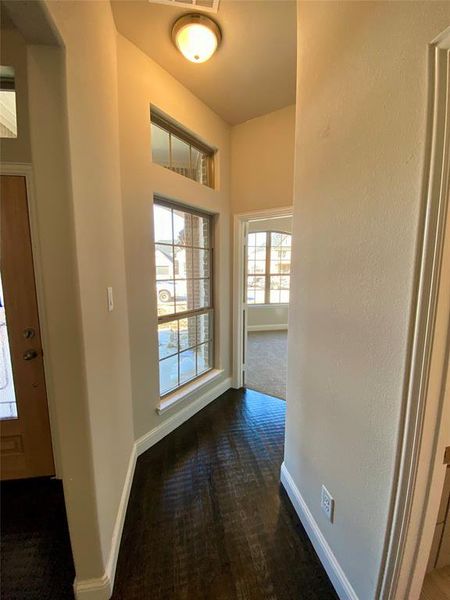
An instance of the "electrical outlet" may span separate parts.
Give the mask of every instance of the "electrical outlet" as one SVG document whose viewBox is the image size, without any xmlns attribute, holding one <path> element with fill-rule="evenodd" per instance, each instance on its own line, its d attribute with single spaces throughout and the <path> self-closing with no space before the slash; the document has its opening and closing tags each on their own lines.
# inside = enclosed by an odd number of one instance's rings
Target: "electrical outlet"
<svg viewBox="0 0 450 600">
<path fill-rule="evenodd" d="M 324 485 L 322 485 L 321 492 L 321 506 L 322 510 L 328 518 L 329 522 L 333 522 L 334 510 L 334 499 Z"/>
</svg>

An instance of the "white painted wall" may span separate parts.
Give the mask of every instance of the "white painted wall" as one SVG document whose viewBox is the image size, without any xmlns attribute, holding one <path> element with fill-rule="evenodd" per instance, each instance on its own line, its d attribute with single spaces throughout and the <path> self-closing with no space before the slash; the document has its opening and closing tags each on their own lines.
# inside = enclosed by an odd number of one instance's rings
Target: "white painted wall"
<svg viewBox="0 0 450 600">
<path fill-rule="evenodd" d="M 66 90 L 75 241 L 81 316 L 82 338 L 86 384 L 93 480 L 89 493 L 94 497 L 97 509 L 98 529 L 103 567 L 90 575 L 101 577 L 109 558 L 113 531 L 134 439 L 131 388 L 130 358 L 120 175 L 116 45 L 116 33 L 109 2 L 48 2 L 47 6 L 63 39 L 65 48 Z M 115 311 L 107 312 L 107 286 L 113 286 Z M 86 563 L 91 552 L 88 542 L 89 536 L 85 535 Z M 86 573 L 77 572 L 78 579 L 85 577 Z"/>
<path fill-rule="evenodd" d="M 255 331 L 277 329 L 288 329 L 288 317 L 289 307 L 287 303 L 282 305 L 248 305 L 248 331 Z M 292 217 L 282 217 L 284 218 L 264 219 L 249 222 L 249 232 L 266 231 L 280 231 L 290 233 L 292 232 Z"/>
<path fill-rule="evenodd" d="M 214 243 L 216 367 L 223 369 L 223 380 L 230 376 L 230 296 L 222 291 L 230 289 L 230 198 L 229 193 L 230 127 L 195 96 L 123 36 L 118 35 L 119 110 L 120 126 L 121 172 L 131 351 L 134 427 L 135 437 L 139 438 L 167 418 L 167 414 L 158 415 L 156 409 L 159 403 L 157 319 L 153 224 L 153 193 L 215 214 Z M 154 105 L 217 150 L 215 161 L 216 187 L 212 189 L 151 162 L 150 104 Z"/>
<path fill-rule="evenodd" d="M 450 24 L 450 4 L 442 2 L 357 2 L 300 2 L 298 14 L 298 97 L 295 165 L 293 283 L 291 290 L 285 465 L 306 506 L 358 598 L 368 600 L 376 598 L 394 478 L 403 391 L 420 216 L 426 123 L 427 79 L 427 44 Z M 336 500 L 335 523 L 329 523 L 320 509 L 320 485 L 325 484 Z"/>
<path fill-rule="evenodd" d="M 267 208 L 284 207 L 292 205 L 293 188 L 294 146 L 295 124 L 295 106 L 292 105 L 233 127 L 231 131 L 231 204 L 233 213 L 245 212 Z"/>
<path fill-rule="evenodd" d="M 74 233 L 73 210 L 70 188 L 70 173 L 67 151 L 67 127 L 64 82 L 64 56 L 58 45 L 32 45 L 33 39 L 27 39 L 11 24 L 1 33 L 2 62 L 15 67 L 18 115 L 18 138 L 0 140 L 2 167 L 9 171 L 12 163 L 32 163 L 33 169 L 29 201 L 43 349 L 56 475 L 63 478 L 64 490 L 72 548 L 77 575 L 87 579 L 103 572 L 103 566 L 93 476 L 93 467 L 83 352 Z"/>
</svg>

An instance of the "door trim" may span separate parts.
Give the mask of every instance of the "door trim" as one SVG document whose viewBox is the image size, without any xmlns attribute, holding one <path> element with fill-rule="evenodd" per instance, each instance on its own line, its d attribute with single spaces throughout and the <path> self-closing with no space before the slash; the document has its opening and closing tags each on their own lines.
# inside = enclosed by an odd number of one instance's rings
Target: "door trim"
<svg viewBox="0 0 450 600">
<path fill-rule="evenodd" d="M 433 488 L 444 475 L 439 476 L 439 467 L 442 463 L 439 443 L 443 438 L 444 427 L 443 410 L 449 409 L 443 404 L 447 373 L 449 337 L 448 299 L 450 295 L 450 278 L 442 267 L 443 261 L 449 262 L 450 238 L 448 215 L 449 196 L 450 128 L 450 99 L 448 89 L 450 81 L 450 27 L 429 45 L 428 118 L 423 194 L 423 207 L 415 289 L 415 312 L 412 319 L 408 361 L 405 381 L 402 420 L 400 427 L 396 470 L 394 475 L 391 508 L 377 595 L 380 600 L 415 599 L 419 596 L 431 543 L 430 524 L 434 528 L 432 513 L 438 511 Z"/>
<path fill-rule="evenodd" d="M 55 477 L 61 479 L 62 473 L 56 424 L 56 405 L 52 382 L 52 375 L 50 361 L 46 359 L 49 351 L 48 336 L 48 327 L 45 306 L 44 284 L 42 264 L 42 256 L 40 244 L 38 222 L 38 212 L 34 190 L 33 167 L 31 163 L 20 163 L 0 162 L 0 175 L 21 176 L 25 178 L 29 216 L 29 220 L 35 279 L 35 284 L 39 317 L 44 370 L 47 394 L 47 403 L 50 423 L 51 437 L 55 470 Z"/>
<path fill-rule="evenodd" d="M 232 379 L 232 387 L 238 389 L 243 387 L 243 372 L 244 364 L 243 347 L 246 331 L 243 314 L 244 310 L 244 293 L 245 293 L 243 276 L 244 270 L 244 249 L 245 225 L 251 220 L 266 219 L 293 216 L 293 206 L 265 209 L 234 214 L 233 233 L 233 346 Z"/>
</svg>

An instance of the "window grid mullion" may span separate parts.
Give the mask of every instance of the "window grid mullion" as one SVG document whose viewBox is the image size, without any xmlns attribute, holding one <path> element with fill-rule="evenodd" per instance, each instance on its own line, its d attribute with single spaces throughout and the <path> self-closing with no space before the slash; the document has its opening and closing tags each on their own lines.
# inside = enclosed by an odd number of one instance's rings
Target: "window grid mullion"
<svg viewBox="0 0 450 600">
<path fill-rule="evenodd" d="M 268 230 L 266 233 L 266 253 L 265 260 L 266 258 L 265 265 L 265 304 L 270 304 L 270 266 L 271 244 L 271 234 Z"/>
<path fill-rule="evenodd" d="M 170 207 L 172 240 L 171 244 L 162 244 L 171 247 L 173 260 L 173 277 L 166 281 L 172 281 L 175 289 L 173 305 L 173 313 L 158 315 L 158 325 L 166 324 L 176 320 L 177 343 L 175 352 L 169 356 L 159 359 L 159 364 L 166 359 L 176 357 L 177 363 L 177 384 L 161 394 L 161 398 L 165 396 L 199 376 L 199 346 L 209 344 L 207 360 L 201 374 L 213 369 L 211 358 L 212 354 L 213 334 L 211 327 L 211 318 L 213 313 L 212 298 L 212 281 L 213 273 L 211 239 L 211 219 L 204 215 L 200 215 L 207 220 L 209 245 L 205 247 L 189 245 L 183 246 L 186 251 L 191 251 L 191 258 L 187 263 L 191 268 L 191 273 L 187 272 L 184 281 L 192 284 L 192 309 L 177 313 L 177 307 L 176 286 L 181 280 L 176 279 L 175 268 L 175 238 L 174 207 Z M 186 381 L 181 382 L 181 353 L 185 350 L 195 351 L 195 375 Z M 198 299 L 194 292 L 194 284 L 201 281 L 209 284 L 208 305 L 200 308 L 194 308 L 198 303 Z M 194 250 L 198 250 L 198 254 L 204 258 L 205 251 L 209 273 L 208 277 L 195 277 L 195 261 Z M 208 332 L 207 339 L 200 345 L 199 340 L 199 320 L 200 315 L 207 315 L 208 321 Z M 185 320 L 187 324 L 187 339 L 188 347 L 181 351 L 181 320 Z M 190 326 L 189 321 L 192 317 L 194 321 L 193 343 L 189 343 L 190 333 Z M 194 228 L 191 221 L 191 231 L 194 236 Z M 185 213 L 191 213 L 187 209 Z"/>
</svg>

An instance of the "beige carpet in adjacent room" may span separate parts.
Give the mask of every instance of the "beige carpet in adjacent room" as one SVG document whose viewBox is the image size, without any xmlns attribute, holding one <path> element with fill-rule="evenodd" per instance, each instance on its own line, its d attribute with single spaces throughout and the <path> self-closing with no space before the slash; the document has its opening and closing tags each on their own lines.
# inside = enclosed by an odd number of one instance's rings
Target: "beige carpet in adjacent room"
<svg viewBox="0 0 450 600">
<path fill-rule="evenodd" d="M 286 399 L 287 355 L 287 330 L 281 331 L 270 331 L 248 332 L 247 353 L 246 387 L 253 389 L 278 398 Z"/>
</svg>

